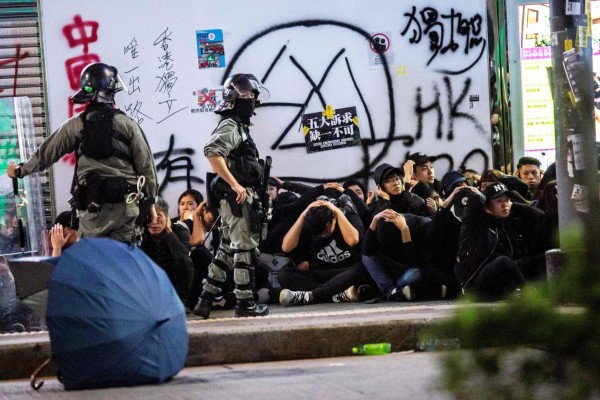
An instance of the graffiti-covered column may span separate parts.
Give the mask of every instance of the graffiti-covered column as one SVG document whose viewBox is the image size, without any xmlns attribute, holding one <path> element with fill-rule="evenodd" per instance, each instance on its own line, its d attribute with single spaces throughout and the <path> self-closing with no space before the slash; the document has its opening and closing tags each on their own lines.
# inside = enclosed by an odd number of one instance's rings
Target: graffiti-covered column
<svg viewBox="0 0 600 400">
<path fill-rule="evenodd" d="M 553 74 L 553 90 L 554 96 L 557 158 L 556 162 L 559 211 L 559 226 L 562 252 L 567 252 L 585 250 L 587 267 L 592 267 L 590 278 L 600 272 L 599 241 L 598 179 L 597 175 L 592 72 L 591 17 L 591 0 L 552 0 L 550 5 L 551 19 Z M 575 232 L 580 239 L 577 244 L 565 239 Z"/>
</svg>

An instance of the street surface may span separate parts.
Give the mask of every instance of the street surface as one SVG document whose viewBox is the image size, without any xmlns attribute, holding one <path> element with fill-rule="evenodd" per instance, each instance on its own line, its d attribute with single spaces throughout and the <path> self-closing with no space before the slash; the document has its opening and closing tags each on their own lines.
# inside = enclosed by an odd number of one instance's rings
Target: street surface
<svg viewBox="0 0 600 400">
<path fill-rule="evenodd" d="M 367 399 L 422 400 L 426 399 L 439 400 L 451 399 L 449 395 L 436 388 L 440 368 L 439 353 L 403 352 L 380 356 L 358 356 L 245 364 L 238 364 L 189 368 L 183 370 L 170 382 L 160 385 L 66 392 L 56 379 L 48 379 L 39 391 L 35 393 L 26 380 L 0 382 L 0 400 L 35 399 L 83 399 L 90 400 L 109 399 L 113 400 L 122 399 L 209 399 L 214 400 L 241 399 L 248 400 L 255 399 L 266 400 L 327 399 L 338 400 Z"/>
</svg>

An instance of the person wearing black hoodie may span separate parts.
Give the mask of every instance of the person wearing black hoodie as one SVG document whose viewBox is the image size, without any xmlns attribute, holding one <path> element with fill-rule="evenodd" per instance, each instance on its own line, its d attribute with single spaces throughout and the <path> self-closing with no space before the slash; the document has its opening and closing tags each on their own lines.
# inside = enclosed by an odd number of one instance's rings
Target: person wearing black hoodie
<svg viewBox="0 0 600 400">
<path fill-rule="evenodd" d="M 542 237 L 538 230 L 543 225 L 544 212 L 532 206 L 511 202 L 512 192 L 502 182 L 494 182 L 486 187 L 482 196 L 473 192 L 467 202 L 459 238 L 458 263 L 455 268 L 455 275 L 464 293 L 471 292 L 483 300 L 496 301 L 521 288 L 527 279 L 539 279 L 545 274 L 543 251 L 538 243 Z"/>
</svg>

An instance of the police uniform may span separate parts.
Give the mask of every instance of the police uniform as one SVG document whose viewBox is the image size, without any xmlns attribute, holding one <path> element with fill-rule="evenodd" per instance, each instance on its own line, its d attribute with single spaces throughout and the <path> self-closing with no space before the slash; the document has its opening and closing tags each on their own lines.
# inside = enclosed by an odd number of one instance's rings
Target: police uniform
<svg viewBox="0 0 600 400">
<path fill-rule="evenodd" d="M 241 217 L 239 211 L 233 210 L 230 202 L 226 199 L 219 199 L 219 208 L 221 219 L 221 243 L 214 259 L 208 269 L 208 278 L 204 280 L 203 290 L 204 294 L 213 297 L 220 294 L 222 286 L 226 279 L 226 273 L 232 266 L 234 270 L 235 292 L 237 300 L 253 300 L 254 268 L 254 262 L 257 257 L 259 238 L 258 230 L 252 229 L 251 216 L 253 208 L 260 205 L 256 188 L 246 185 L 247 197 L 241 207 Z M 237 121 L 232 117 L 222 119 L 203 150 L 206 157 L 219 156 L 224 158 L 229 169 L 235 177 L 236 173 L 235 166 L 230 157 L 232 152 L 249 141 L 254 145 L 249 135 L 247 126 Z M 234 196 L 232 192 L 228 195 Z"/>
<path fill-rule="evenodd" d="M 119 134 L 121 140 L 112 136 L 112 144 L 116 152 L 128 155 L 130 159 L 125 159 L 112 155 L 107 158 L 98 160 L 82 154 L 78 159 L 77 166 L 77 176 L 78 184 L 85 187 L 88 178 L 92 172 L 101 178 L 123 178 L 134 189 L 137 184 L 138 176 L 145 176 L 144 192 L 151 197 L 155 197 L 157 193 L 157 179 L 153 156 L 141 127 L 133 119 L 122 113 L 115 113 L 113 120 L 113 130 Z M 80 222 L 79 231 L 79 237 L 93 237 L 104 236 L 121 241 L 128 242 L 134 239 L 135 221 L 139 214 L 139 207 L 135 202 L 127 203 L 123 195 L 123 201 L 101 203 L 99 212 L 90 212 L 84 209 L 77 210 Z M 81 116 L 76 116 L 69 119 L 38 148 L 30 159 L 20 167 L 20 178 L 35 172 L 43 171 L 65 155 L 73 151 L 82 138 L 82 133 L 84 126 Z"/>
</svg>

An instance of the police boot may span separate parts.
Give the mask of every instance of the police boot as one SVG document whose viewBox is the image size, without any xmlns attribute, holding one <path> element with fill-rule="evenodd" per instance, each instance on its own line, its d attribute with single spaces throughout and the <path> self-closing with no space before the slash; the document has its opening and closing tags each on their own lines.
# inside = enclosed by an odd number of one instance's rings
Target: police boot
<svg viewBox="0 0 600 400">
<path fill-rule="evenodd" d="M 226 271 L 228 270 L 228 266 L 222 261 L 215 258 L 208 267 L 208 276 L 203 281 L 203 290 L 193 311 L 194 314 L 206 319 L 209 317 L 213 302 L 215 301 L 215 297 L 221 293 L 223 284 L 226 279 Z"/>
<path fill-rule="evenodd" d="M 256 304 L 253 299 L 249 298 L 250 299 L 237 299 L 236 303 L 235 312 L 235 317 L 247 317 L 264 316 L 268 315 L 269 311 L 267 304 Z"/>
<path fill-rule="evenodd" d="M 206 319 L 209 317 L 212 306 L 214 299 L 214 295 L 206 291 L 203 291 L 196 304 L 193 311 L 194 314 L 203 318 Z"/>
<path fill-rule="evenodd" d="M 254 266 L 252 265 L 241 262 L 234 263 L 234 276 L 236 299 L 235 317 L 265 316 L 269 313 L 268 307 L 264 304 L 256 304 L 253 299 L 254 293 Z"/>
</svg>

